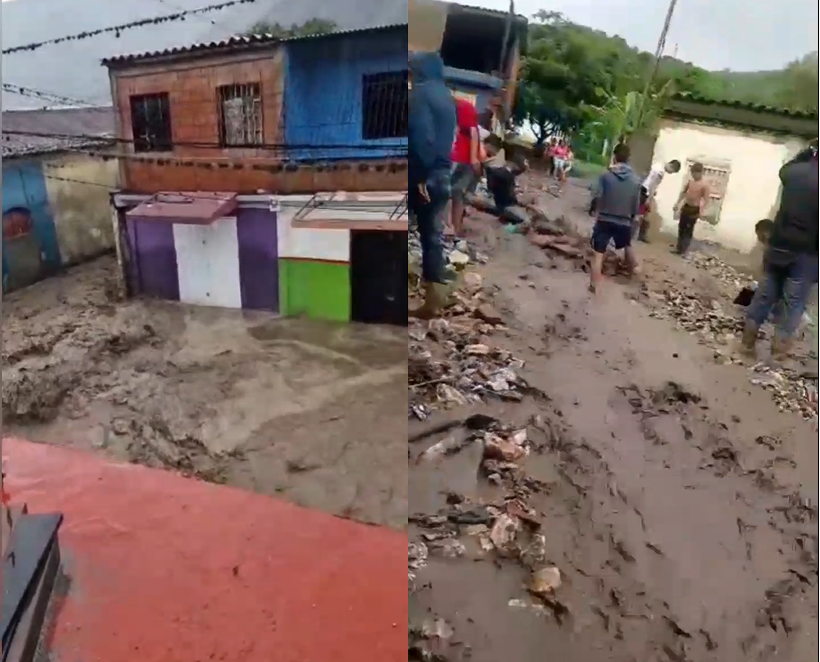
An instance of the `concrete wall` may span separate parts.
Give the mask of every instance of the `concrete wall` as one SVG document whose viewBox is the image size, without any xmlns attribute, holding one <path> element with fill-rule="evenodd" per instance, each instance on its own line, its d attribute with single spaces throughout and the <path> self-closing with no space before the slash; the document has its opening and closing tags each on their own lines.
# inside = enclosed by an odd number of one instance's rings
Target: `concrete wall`
<svg viewBox="0 0 820 662">
<path fill-rule="evenodd" d="M 6 159 L 3 163 L 2 193 L 3 229 L 3 290 L 8 291 L 33 283 L 63 267 L 83 261 L 113 247 L 113 238 L 110 219 L 109 191 L 117 185 L 117 164 L 75 154 L 53 156 L 42 159 Z"/>
<path fill-rule="evenodd" d="M 113 231 L 111 222 L 110 191 L 118 186 L 118 169 L 116 161 L 106 161 L 73 154 L 47 159 L 44 164 L 48 197 L 55 221 L 57 237 L 63 264 L 75 264 L 96 256 L 105 251 L 112 249 L 114 245 Z M 82 184 L 76 182 L 89 182 Z"/>
<path fill-rule="evenodd" d="M 407 71 L 407 32 L 405 28 L 398 28 L 392 31 L 355 35 L 337 39 L 298 42 L 287 45 L 287 72 L 285 88 L 285 142 L 289 145 L 350 145 L 350 149 L 295 149 L 288 152 L 293 160 L 314 159 L 362 159 L 393 156 L 400 152 L 396 147 L 406 150 L 407 137 L 365 141 L 362 137 L 363 101 L 363 75 Z M 397 97 L 384 106 L 381 112 L 384 116 L 406 113 L 405 97 Z M 377 149 L 381 144 L 386 148 Z M 360 144 L 363 149 L 355 149 Z"/>
<path fill-rule="evenodd" d="M 719 217 L 712 223 L 701 220 L 696 227 L 696 238 L 714 241 L 729 248 L 749 252 L 755 244 L 754 224 L 764 218 L 770 218 L 780 193 L 779 168 L 792 156 L 805 146 L 806 142 L 799 138 L 779 137 L 756 132 L 714 127 L 701 124 L 669 120 L 663 120 L 660 126 L 653 154 L 653 163 L 678 158 L 684 165 L 688 159 L 729 169 L 728 182 Z M 679 174 L 666 176 L 657 193 L 657 209 L 663 230 L 675 230 L 677 225 L 672 209 L 686 181 L 687 174 L 685 166 Z"/>
</svg>

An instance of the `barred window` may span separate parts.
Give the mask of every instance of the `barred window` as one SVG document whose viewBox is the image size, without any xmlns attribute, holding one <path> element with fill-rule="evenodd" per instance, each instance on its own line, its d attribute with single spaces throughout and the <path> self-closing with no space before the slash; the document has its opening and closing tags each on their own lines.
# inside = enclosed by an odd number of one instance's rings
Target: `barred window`
<svg viewBox="0 0 820 662">
<path fill-rule="evenodd" d="M 159 94 L 135 95 L 130 97 L 130 104 L 132 131 L 135 152 L 164 152 L 173 150 L 169 93 L 157 93 Z"/>
<path fill-rule="evenodd" d="M 362 81 L 362 140 L 373 140 L 408 137 L 407 105 L 408 101 L 408 70 L 364 75 Z"/>
<path fill-rule="evenodd" d="M 219 87 L 217 91 L 218 95 L 218 103 L 220 132 L 220 145 L 224 147 L 232 147 L 253 146 L 263 144 L 263 130 L 261 88 L 259 84 L 234 84 Z"/>
</svg>

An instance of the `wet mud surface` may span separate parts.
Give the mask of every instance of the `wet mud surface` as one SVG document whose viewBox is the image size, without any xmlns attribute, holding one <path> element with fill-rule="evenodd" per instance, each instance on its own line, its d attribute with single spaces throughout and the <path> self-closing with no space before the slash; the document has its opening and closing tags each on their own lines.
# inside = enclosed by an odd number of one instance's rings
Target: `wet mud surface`
<svg viewBox="0 0 820 662">
<path fill-rule="evenodd" d="M 4 298 L 2 393 L 4 434 L 95 451 L 116 459 L 173 470 L 205 480 L 257 491 L 358 520 L 403 528 L 406 523 L 406 473 L 403 467 L 406 360 L 406 337 L 401 330 L 278 319 L 264 314 L 191 307 L 152 301 L 115 302 L 114 258 L 103 258 Z"/>
<path fill-rule="evenodd" d="M 491 218 L 474 212 L 470 220 L 471 242 L 490 257 L 487 264 L 470 266 L 482 276 L 483 297 L 497 311 L 502 322 L 482 338 L 491 351 L 509 352 L 524 363 L 517 375 L 530 389 L 518 403 L 491 397 L 461 407 L 439 391 L 429 420 L 410 422 L 411 435 L 436 422 L 478 411 L 495 419 L 489 429 L 432 435 L 410 444 L 410 659 L 537 662 L 546 658 L 574 662 L 761 662 L 810 660 L 818 654 L 817 532 L 817 424 L 779 406 L 771 391 L 749 381 L 749 365 L 715 360 L 715 347 L 675 324 L 675 315 L 657 315 L 665 303 L 645 293 L 663 290 L 668 279 L 700 278 L 698 286 L 719 288 L 656 244 L 639 250 L 646 265 L 645 284 L 609 281 L 596 299 L 586 294 L 586 274 L 563 256 L 531 246 L 524 237 L 499 232 Z M 583 225 L 579 191 L 549 205 Z M 467 441 L 446 442 L 447 453 L 427 451 L 454 434 Z M 434 357 L 443 340 L 435 332 L 425 340 Z M 731 356 L 733 345 L 727 341 L 721 351 Z"/>
</svg>

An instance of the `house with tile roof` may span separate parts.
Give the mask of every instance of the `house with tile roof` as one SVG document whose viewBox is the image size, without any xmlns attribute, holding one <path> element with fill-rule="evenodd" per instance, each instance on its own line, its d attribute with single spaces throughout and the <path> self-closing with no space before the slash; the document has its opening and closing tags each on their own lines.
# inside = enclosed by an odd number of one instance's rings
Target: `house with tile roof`
<svg viewBox="0 0 820 662">
<path fill-rule="evenodd" d="M 2 234 L 3 292 L 10 291 L 30 284 L 69 265 L 81 262 L 113 249 L 114 245 L 110 219 L 110 194 L 118 187 L 118 169 L 115 162 L 107 162 L 89 155 L 89 151 L 108 152 L 114 145 L 114 113 L 112 108 L 89 107 L 73 109 L 18 111 L 4 111 L 2 115 Z"/>
<path fill-rule="evenodd" d="M 74 98 L 101 105 L 110 103 L 109 80 L 99 63 L 104 58 L 128 53 L 157 51 L 194 44 L 220 41 L 243 33 L 257 22 L 278 23 L 282 25 L 302 24 L 314 18 L 333 22 L 339 30 L 360 29 L 407 22 L 407 0 L 299 0 L 256 0 L 205 14 L 188 16 L 184 19 L 47 46 L 36 50 L 10 54 L 2 57 L 2 77 L 4 82 Z M 95 0 L 17 0 L 3 3 L 1 28 L 3 47 L 7 48 L 170 14 L 216 4 L 216 0 L 148 0 L 138 3 L 116 2 L 100 3 Z M 35 99 L 3 91 L 3 109 L 32 109 L 43 105 Z"/>
<path fill-rule="evenodd" d="M 781 186 L 778 173 L 782 165 L 818 137 L 818 115 L 737 102 L 709 99 L 680 94 L 671 99 L 649 143 L 633 151 L 633 160 L 639 169 L 648 170 L 650 164 L 676 159 L 684 165 L 680 173 L 666 176 L 657 192 L 655 225 L 674 233 L 677 222 L 672 211 L 683 187 L 688 183 L 688 166 L 696 162 L 702 163 L 712 191 L 703 219 L 697 224 L 695 238 L 715 242 L 728 248 L 749 252 L 756 243 L 754 226 L 761 219 L 772 218 L 779 202 Z"/>
<path fill-rule="evenodd" d="M 122 277 L 130 293 L 193 304 L 266 311 L 341 321 L 407 323 L 405 275 L 407 235 L 406 193 L 408 68 L 406 23 L 285 39 L 270 35 L 246 36 L 106 59 L 116 113 L 118 152 L 123 192 L 113 198 Z"/>
</svg>

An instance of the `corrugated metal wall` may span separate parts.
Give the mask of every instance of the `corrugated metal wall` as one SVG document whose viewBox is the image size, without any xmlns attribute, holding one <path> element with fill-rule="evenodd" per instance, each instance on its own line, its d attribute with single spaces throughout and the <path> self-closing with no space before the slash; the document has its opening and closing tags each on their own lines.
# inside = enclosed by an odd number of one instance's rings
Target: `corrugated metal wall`
<svg viewBox="0 0 820 662">
<path fill-rule="evenodd" d="M 285 142 L 289 145 L 352 145 L 345 149 L 324 149 L 320 147 L 290 150 L 293 160 L 381 158 L 406 152 L 407 137 L 365 141 L 363 134 L 363 75 L 407 71 L 407 30 L 403 27 L 387 33 L 352 35 L 343 39 L 307 41 L 289 44 L 287 48 L 287 77 L 285 87 Z M 385 100 L 379 112 L 388 115 L 406 113 L 406 102 L 403 96 Z"/>
</svg>

